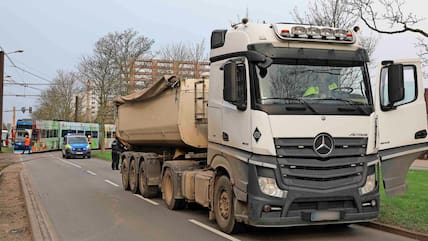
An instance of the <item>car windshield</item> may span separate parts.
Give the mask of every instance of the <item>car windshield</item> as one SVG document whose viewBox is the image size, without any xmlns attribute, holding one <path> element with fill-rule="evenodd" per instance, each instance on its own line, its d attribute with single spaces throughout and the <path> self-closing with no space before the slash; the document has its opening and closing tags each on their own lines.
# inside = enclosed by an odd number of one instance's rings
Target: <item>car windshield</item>
<svg viewBox="0 0 428 241">
<path fill-rule="evenodd" d="M 87 144 L 87 140 L 86 137 L 68 137 L 68 144 Z"/>
<path fill-rule="evenodd" d="M 347 102 L 348 104 L 367 105 L 370 101 L 366 86 L 369 86 L 365 71 L 364 62 L 347 61 L 327 61 L 305 62 L 301 60 L 276 60 L 269 68 L 265 69 L 257 68 L 257 73 L 259 89 L 259 95 L 256 101 L 261 104 L 269 104 L 288 103 L 297 100 L 301 103 L 313 103 L 335 104 L 338 102 Z"/>
</svg>

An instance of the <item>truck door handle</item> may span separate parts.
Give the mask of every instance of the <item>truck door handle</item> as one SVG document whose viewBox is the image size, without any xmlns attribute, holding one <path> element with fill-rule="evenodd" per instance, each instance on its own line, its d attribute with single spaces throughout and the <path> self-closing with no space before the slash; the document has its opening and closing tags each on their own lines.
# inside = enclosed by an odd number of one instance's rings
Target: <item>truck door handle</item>
<svg viewBox="0 0 428 241">
<path fill-rule="evenodd" d="M 229 137 L 227 133 L 226 132 L 222 132 L 222 137 L 223 141 L 229 141 Z"/>
<path fill-rule="evenodd" d="M 427 131 L 425 130 L 419 130 L 421 131 L 417 131 L 415 134 L 415 139 L 422 139 L 426 137 L 427 137 Z"/>
</svg>

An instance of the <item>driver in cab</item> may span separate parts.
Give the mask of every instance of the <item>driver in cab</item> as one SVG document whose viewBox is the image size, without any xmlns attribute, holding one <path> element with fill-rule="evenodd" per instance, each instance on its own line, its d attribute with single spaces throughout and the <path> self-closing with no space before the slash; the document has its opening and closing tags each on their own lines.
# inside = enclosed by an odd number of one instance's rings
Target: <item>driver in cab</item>
<svg viewBox="0 0 428 241">
<path fill-rule="evenodd" d="M 318 82 L 318 83 L 311 85 L 307 88 L 303 95 L 303 97 L 313 97 L 318 96 L 321 98 L 326 98 L 329 94 L 330 91 L 333 91 L 337 89 L 338 87 L 336 83 L 335 82 L 319 81 Z"/>
</svg>

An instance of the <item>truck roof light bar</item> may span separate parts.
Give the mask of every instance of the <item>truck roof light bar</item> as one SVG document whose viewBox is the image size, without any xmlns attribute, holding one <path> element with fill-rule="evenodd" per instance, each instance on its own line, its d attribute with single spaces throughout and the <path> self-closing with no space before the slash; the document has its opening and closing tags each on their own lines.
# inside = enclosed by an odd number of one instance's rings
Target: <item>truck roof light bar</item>
<svg viewBox="0 0 428 241">
<path fill-rule="evenodd" d="M 273 25 L 275 31 L 279 38 L 285 40 L 300 40 L 326 42 L 351 43 L 355 43 L 355 38 L 353 32 L 349 30 L 332 28 L 327 27 L 311 26 L 306 26 L 290 24 L 279 23 Z"/>
</svg>

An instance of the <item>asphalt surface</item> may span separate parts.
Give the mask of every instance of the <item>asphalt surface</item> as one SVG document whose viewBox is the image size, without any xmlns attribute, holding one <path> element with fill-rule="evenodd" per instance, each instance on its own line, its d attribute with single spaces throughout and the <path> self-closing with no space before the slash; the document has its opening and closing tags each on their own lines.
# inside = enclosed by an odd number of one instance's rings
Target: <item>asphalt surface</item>
<svg viewBox="0 0 428 241">
<path fill-rule="evenodd" d="M 234 235 L 227 235 L 217 231 L 216 224 L 208 221 L 208 213 L 206 209 L 196 207 L 178 211 L 172 211 L 168 209 L 160 198 L 145 200 L 128 192 L 122 190 L 120 172 L 111 170 L 110 163 L 96 158 L 88 159 L 62 159 L 59 151 L 46 153 L 27 155 L 21 155 L 32 183 L 33 191 L 37 194 L 49 217 L 60 239 L 64 241 L 73 240 L 89 240 L 93 241 L 126 240 L 231 240 L 383 240 L 413 240 L 404 237 L 358 225 L 351 225 L 347 227 L 329 226 L 263 229 L 251 228 L 245 233 Z"/>
</svg>

